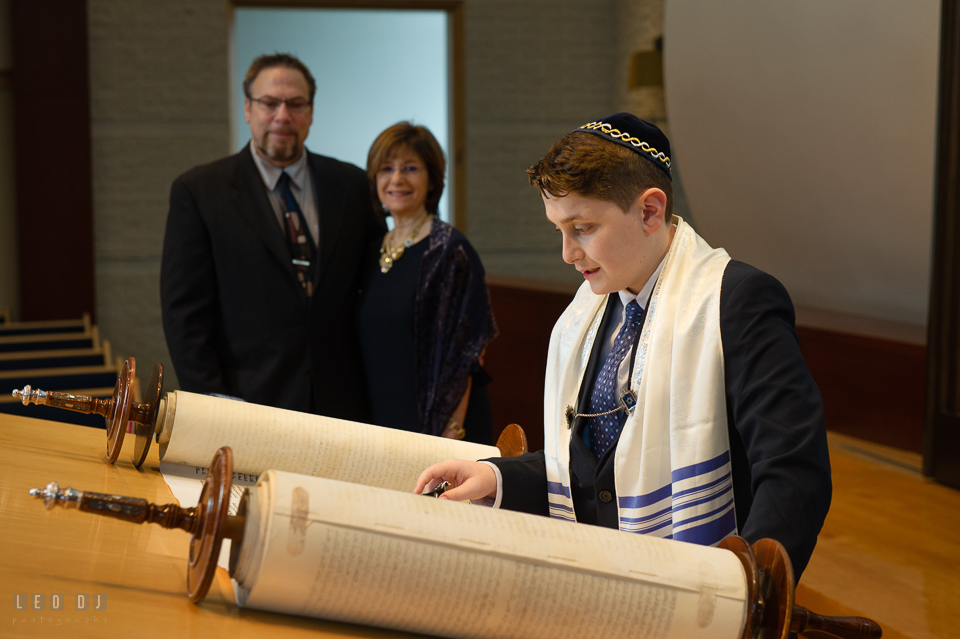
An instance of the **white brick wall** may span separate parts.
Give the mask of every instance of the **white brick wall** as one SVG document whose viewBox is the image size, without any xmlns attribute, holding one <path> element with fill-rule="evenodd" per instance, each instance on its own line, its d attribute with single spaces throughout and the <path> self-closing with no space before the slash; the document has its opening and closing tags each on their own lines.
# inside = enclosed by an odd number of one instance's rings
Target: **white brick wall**
<svg viewBox="0 0 960 639">
<path fill-rule="evenodd" d="M 88 0 L 97 305 L 101 335 L 110 340 L 115 354 L 136 357 L 145 376 L 156 361 L 164 362 L 169 387 L 174 388 L 175 379 L 162 332 L 159 301 L 159 267 L 170 185 L 175 177 L 191 167 L 228 154 L 227 4 L 219 0 Z"/>
<path fill-rule="evenodd" d="M 112 340 L 116 354 L 136 356 L 145 368 L 158 361 L 170 364 L 159 320 L 159 265 L 169 186 L 176 176 L 191 167 L 228 154 L 228 15 L 224 0 L 89 0 L 89 26 L 98 312 L 103 335 Z M 621 52 L 635 45 L 617 45 L 625 30 L 617 23 L 628 0 L 467 0 L 465 7 L 467 162 L 467 231 L 490 273 L 578 282 L 577 274 L 560 260 L 560 242 L 545 220 L 538 193 L 526 184 L 525 168 L 540 158 L 558 137 L 586 121 L 614 112 L 624 64 Z M 636 0 L 640 4 L 662 4 L 662 0 Z M 173 387 L 172 367 L 167 366 L 169 385 Z"/>
</svg>

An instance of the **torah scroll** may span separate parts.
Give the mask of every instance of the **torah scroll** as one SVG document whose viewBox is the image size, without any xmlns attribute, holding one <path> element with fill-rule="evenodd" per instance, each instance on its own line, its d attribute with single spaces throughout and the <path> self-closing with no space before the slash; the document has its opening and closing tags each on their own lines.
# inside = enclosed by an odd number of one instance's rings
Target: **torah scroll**
<svg viewBox="0 0 960 639">
<path fill-rule="evenodd" d="M 188 467 L 205 468 L 216 451 L 222 446 L 230 446 L 234 452 L 234 471 L 258 475 L 269 468 L 390 489 L 408 491 L 412 489 L 421 471 L 432 464 L 450 458 L 473 460 L 500 456 L 499 450 L 495 447 L 397 430 L 321 416 L 179 391 L 167 393 L 158 421 L 163 425 L 159 439 L 161 462 Z"/>
<path fill-rule="evenodd" d="M 244 495 L 239 514 L 246 516 L 242 543 L 231 554 L 230 571 L 240 606 L 449 637 L 498 639 L 502 638 L 613 637 L 739 639 L 746 623 L 747 593 L 743 567 L 733 552 L 512 512 L 495 510 L 285 472 L 269 471 Z"/>
</svg>

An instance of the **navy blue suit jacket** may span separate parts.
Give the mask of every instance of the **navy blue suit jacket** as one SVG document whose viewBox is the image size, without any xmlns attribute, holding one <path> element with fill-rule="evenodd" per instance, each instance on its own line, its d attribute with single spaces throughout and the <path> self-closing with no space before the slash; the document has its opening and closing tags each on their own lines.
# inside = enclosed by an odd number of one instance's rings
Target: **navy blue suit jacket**
<svg viewBox="0 0 960 639">
<path fill-rule="evenodd" d="M 762 538 L 773 538 L 785 545 L 798 580 L 812 553 L 831 501 L 832 487 L 821 396 L 798 349 L 793 305 L 786 290 L 775 278 L 742 262 L 729 261 L 721 283 L 720 324 L 725 373 L 725 392 L 738 532 L 752 543 Z M 571 490 L 578 521 L 617 529 L 619 521 L 613 471 L 614 445 L 598 462 L 578 435 L 571 440 Z M 491 459 L 503 476 L 502 508 L 548 515 L 546 475 L 542 450 L 515 458 Z M 600 340 L 596 341 L 586 375 L 587 380 L 596 376 Z M 593 384 L 583 384 L 582 394 L 588 393 Z M 574 428 L 584 427 L 580 419 Z"/>
<path fill-rule="evenodd" d="M 315 294 L 309 299 L 297 280 L 286 240 L 273 212 L 248 145 L 238 154 L 195 168 L 180 176 L 172 185 L 161 269 L 161 296 L 164 332 L 181 388 L 190 392 L 232 394 L 254 403 L 360 421 L 367 420 L 366 393 L 354 319 L 362 247 L 386 230 L 381 217 L 374 215 L 366 174 L 355 166 L 312 153 L 307 158 L 313 174 L 320 229 L 318 257 L 314 270 Z"/>
</svg>

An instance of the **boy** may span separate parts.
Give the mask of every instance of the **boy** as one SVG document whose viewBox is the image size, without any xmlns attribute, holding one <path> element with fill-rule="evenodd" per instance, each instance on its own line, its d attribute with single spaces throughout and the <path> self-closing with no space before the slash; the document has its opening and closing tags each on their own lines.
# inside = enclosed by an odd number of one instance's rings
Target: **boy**
<svg viewBox="0 0 960 639">
<path fill-rule="evenodd" d="M 673 216 L 669 142 L 658 128 L 624 112 L 585 125 L 561 138 L 526 174 L 542 195 L 548 219 L 563 236 L 563 259 L 582 273 L 586 281 L 552 330 L 545 382 L 545 449 L 516 458 L 474 462 L 448 461 L 430 467 L 419 477 L 417 492 L 443 478 L 455 485 L 443 498 L 479 500 L 500 507 L 712 546 L 732 533 L 753 542 L 766 536 L 782 542 L 791 558 L 797 580 L 807 564 L 830 503 L 831 483 L 821 398 L 798 349 L 791 298 L 776 279 L 708 246 L 686 223 Z"/>
</svg>

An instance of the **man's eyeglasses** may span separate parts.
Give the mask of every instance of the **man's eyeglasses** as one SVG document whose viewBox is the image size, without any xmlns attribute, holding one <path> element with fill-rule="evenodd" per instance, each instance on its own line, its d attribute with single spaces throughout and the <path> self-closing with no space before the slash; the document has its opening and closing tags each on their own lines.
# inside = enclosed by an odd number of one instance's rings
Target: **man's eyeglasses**
<svg viewBox="0 0 960 639">
<path fill-rule="evenodd" d="M 289 113 L 297 115 L 304 113 L 312 104 L 312 102 L 302 98 L 280 99 L 269 96 L 264 96 L 260 98 L 247 98 L 252 102 L 258 103 L 263 110 L 268 113 L 275 113 L 279 108 L 281 104 L 285 104 Z"/>
</svg>

